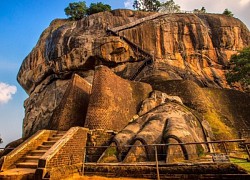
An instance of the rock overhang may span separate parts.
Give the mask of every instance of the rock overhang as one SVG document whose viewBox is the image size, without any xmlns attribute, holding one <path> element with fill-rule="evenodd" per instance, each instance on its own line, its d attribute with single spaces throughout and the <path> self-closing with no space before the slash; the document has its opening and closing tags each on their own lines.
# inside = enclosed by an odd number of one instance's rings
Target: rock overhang
<svg viewBox="0 0 250 180">
<path fill-rule="evenodd" d="M 180 14 L 163 15 L 151 20 L 143 22 L 120 32 L 121 35 L 129 39 L 143 49 L 149 52 L 153 52 L 157 63 L 161 65 L 163 63 L 165 67 L 170 67 L 172 73 L 167 73 L 172 79 L 178 77 L 185 79 L 185 74 L 191 74 L 188 78 L 207 86 L 222 87 L 226 87 L 223 67 L 228 61 L 231 54 L 235 53 L 235 50 L 241 49 L 250 44 L 249 32 L 246 26 L 237 19 L 217 14 Z M 78 21 L 61 20 L 57 20 L 51 23 L 50 27 L 45 30 L 41 36 L 36 46 L 28 56 L 24 60 L 17 77 L 18 81 L 28 94 L 34 91 L 35 87 L 42 83 L 46 78 L 51 77 L 50 79 L 67 79 L 72 72 L 80 72 L 84 76 L 88 76 L 87 71 L 93 70 L 95 65 L 104 64 L 111 67 L 123 65 L 129 68 L 128 64 L 132 62 L 136 62 L 138 58 L 128 45 L 128 44 L 118 37 L 107 37 L 106 30 L 109 28 L 121 26 L 149 16 L 156 13 L 141 12 L 128 10 L 114 10 L 114 11 L 95 14 Z M 123 76 L 125 67 L 118 69 Z M 221 76 L 219 80 L 215 78 Z"/>
</svg>

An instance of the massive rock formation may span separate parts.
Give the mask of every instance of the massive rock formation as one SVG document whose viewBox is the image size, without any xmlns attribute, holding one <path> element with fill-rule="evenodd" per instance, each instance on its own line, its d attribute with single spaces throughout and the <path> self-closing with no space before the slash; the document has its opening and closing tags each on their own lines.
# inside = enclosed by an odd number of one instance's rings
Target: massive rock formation
<svg viewBox="0 0 250 180">
<path fill-rule="evenodd" d="M 187 115 L 192 112 L 203 121 L 203 126 L 209 128 L 209 122 L 217 139 L 224 138 L 223 134 L 230 135 L 226 138 L 237 138 L 237 131 L 243 127 L 241 123 L 250 128 L 248 109 L 249 96 L 241 92 L 212 89 L 204 89 L 204 87 L 217 88 L 229 88 L 225 80 L 225 72 L 230 56 L 246 46 L 250 45 L 250 38 L 248 29 L 240 20 L 223 15 L 213 14 L 160 14 L 127 10 L 114 10 L 114 11 L 95 14 L 78 21 L 60 20 L 54 20 L 41 36 L 37 44 L 30 54 L 25 58 L 19 71 L 17 79 L 21 85 L 30 96 L 25 102 L 24 137 L 28 137 L 38 130 L 45 128 L 56 128 L 66 130 L 71 126 L 83 125 L 87 114 L 86 125 L 92 128 L 99 128 L 100 123 L 93 124 L 96 119 L 91 118 L 98 105 L 103 111 L 98 98 L 90 98 L 90 105 L 86 111 L 88 100 L 87 95 L 91 89 L 87 84 L 92 84 L 96 65 L 105 65 L 122 78 L 114 77 L 111 72 L 111 81 L 105 76 L 106 85 L 111 87 L 114 79 L 126 82 L 127 86 L 131 86 L 132 90 L 128 87 L 112 89 L 110 102 L 120 96 L 124 98 L 123 89 L 127 95 L 132 95 L 144 89 L 143 93 L 134 102 L 132 107 L 115 111 L 113 118 L 111 112 L 107 118 L 117 123 L 116 117 L 123 118 L 122 123 L 117 127 L 113 124 L 108 124 L 109 128 L 119 131 L 131 119 L 134 114 L 139 114 L 140 118 L 147 115 L 147 109 L 160 108 L 157 103 L 146 103 L 141 112 L 136 112 L 140 104 L 147 96 L 151 90 L 150 85 L 155 89 L 167 94 L 180 97 L 168 97 L 178 102 L 183 102 L 186 108 L 190 108 Z M 70 91 L 74 85 L 73 74 L 77 74 L 83 78 L 79 82 L 85 82 L 80 87 L 84 101 L 74 106 L 71 100 L 77 101 L 76 93 Z M 98 87 L 99 78 L 93 82 L 93 94 L 97 94 L 105 86 Z M 153 59 L 153 63 L 142 70 L 147 54 Z M 248 101 L 236 107 L 237 103 L 233 105 L 237 101 L 230 96 L 237 96 Z M 182 129 L 188 129 L 190 125 L 182 117 L 175 121 L 183 124 Z M 135 80 L 145 82 L 151 85 L 141 83 L 131 83 L 120 78 L 129 79 L 136 74 Z M 172 102 L 163 106 L 177 107 L 179 111 L 184 112 L 183 107 Z M 100 100 L 107 95 L 108 88 L 106 86 Z M 174 120 L 169 120 L 169 127 L 175 128 Z M 75 120 L 63 119 L 64 113 Z M 112 33 L 112 28 L 124 26 Z M 220 110 L 218 103 L 226 103 Z M 165 123 L 166 119 L 160 119 L 157 123 Z M 81 115 L 72 114 L 77 113 L 82 109 L 83 111 Z M 73 106 L 79 109 L 73 113 Z M 109 106 L 106 111 L 112 112 Z M 152 134 L 157 137 L 158 131 Z M 135 89 L 140 86 L 147 88 Z M 135 24 L 123 26 L 132 22 Z M 129 104 L 122 104 L 127 108 Z M 133 84 L 141 84 L 137 87 Z M 155 109 L 156 113 L 161 109 Z M 103 117 L 100 113 L 97 117 Z M 172 84 L 170 82 L 181 82 Z M 68 123 L 72 125 L 64 126 Z M 119 113 L 123 115 L 119 117 Z"/>
<path fill-rule="evenodd" d="M 171 79 L 191 79 L 205 86 L 227 87 L 224 78 L 223 67 L 227 65 L 230 55 L 250 44 L 249 32 L 246 26 L 237 19 L 223 15 L 213 14 L 205 14 L 201 15 L 189 14 L 167 14 L 121 31 L 119 33 L 145 50 L 152 53 L 156 59 L 153 71 L 147 75 L 157 74 L 161 74 Z M 35 90 L 36 86 L 40 84 L 48 77 L 56 77 L 63 78 L 74 71 L 80 73 L 84 76 L 88 76 L 87 71 L 93 70 L 96 64 L 105 64 L 111 67 L 116 67 L 115 71 L 126 77 L 129 76 L 128 64 L 140 60 L 131 49 L 126 42 L 117 37 L 111 36 L 107 36 L 106 29 L 123 25 L 143 17 L 151 15 L 151 13 L 141 12 L 136 12 L 128 10 L 116 10 L 116 11 L 100 13 L 89 16 L 77 22 L 64 20 L 56 20 L 52 22 L 49 28 L 45 30 L 36 46 L 32 51 L 25 59 L 18 74 L 18 80 L 23 87 L 29 94 Z"/>
</svg>

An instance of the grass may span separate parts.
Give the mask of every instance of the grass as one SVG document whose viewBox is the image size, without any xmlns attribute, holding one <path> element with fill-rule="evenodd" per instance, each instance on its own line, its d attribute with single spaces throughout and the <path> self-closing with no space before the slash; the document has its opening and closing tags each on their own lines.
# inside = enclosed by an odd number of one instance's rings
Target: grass
<svg viewBox="0 0 250 180">
<path fill-rule="evenodd" d="M 230 162 L 231 162 L 241 167 L 247 171 L 249 174 L 250 172 L 250 162 L 247 162 L 247 160 L 234 158 L 230 158 Z"/>
</svg>

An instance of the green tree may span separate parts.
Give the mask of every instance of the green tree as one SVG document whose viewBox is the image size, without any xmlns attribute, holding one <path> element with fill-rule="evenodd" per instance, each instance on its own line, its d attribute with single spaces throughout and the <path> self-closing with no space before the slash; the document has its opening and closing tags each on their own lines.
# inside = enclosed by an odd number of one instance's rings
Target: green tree
<svg viewBox="0 0 250 180">
<path fill-rule="evenodd" d="M 206 13 L 206 11 L 205 7 L 202 7 L 200 11 L 202 12 L 200 13 Z"/>
<path fill-rule="evenodd" d="M 173 1 L 174 0 L 171 0 L 167 1 L 161 4 L 161 12 L 174 13 L 176 13 L 180 12 L 180 6 Z"/>
<path fill-rule="evenodd" d="M 87 15 L 90 15 L 95 13 L 107 11 L 111 11 L 111 6 L 107 4 L 103 4 L 102 2 L 98 2 L 96 3 L 91 3 L 89 8 L 87 10 Z"/>
<path fill-rule="evenodd" d="M 135 0 L 133 4 L 134 9 L 135 9 L 142 11 L 159 11 L 161 6 L 161 2 L 157 0 Z"/>
<path fill-rule="evenodd" d="M 193 12 L 196 13 L 206 13 L 206 11 L 205 7 L 200 8 L 202 9 L 194 9 Z"/>
<path fill-rule="evenodd" d="M 199 9 L 195 9 L 194 8 L 193 13 L 200 13 L 200 10 Z"/>
<path fill-rule="evenodd" d="M 234 15 L 231 11 L 226 8 L 223 13 L 223 14 L 228 16 L 233 17 Z"/>
<path fill-rule="evenodd" d="M 77 20 L 81 19 L 85 16 L 86 16 L 87 9 L 86 2 L 84 1 L 78 1 L 80 2 L 69 3 L 69 6 L 64 9 L 66 15 L 72 20 Z"/>
<path fill-rule="evenodd" d="M 173 0 L 170 0 L 162 3 L 158 0 L 134 0 L 134 4 L 133 5 L 134 9 L 136 9 L 142 11 L 150 11 L 155 12 L 159 11 L 163 12 L 172 13 L 180 12 L 180 6 L 176 4 L 175 3 Z"/>
<path fill-rule="evenodd" d="M 250 47 L 248 47 L 238 52 L 240 53 L 237 54 L 232 56 L 230 60 L 230 69 L 228 73 L 226 74 L 226 78 L 229 84 L 236 82 L 240 82 L 243 86 L 248 85 L 246 86 L 250 85 Z"/>
</svg>

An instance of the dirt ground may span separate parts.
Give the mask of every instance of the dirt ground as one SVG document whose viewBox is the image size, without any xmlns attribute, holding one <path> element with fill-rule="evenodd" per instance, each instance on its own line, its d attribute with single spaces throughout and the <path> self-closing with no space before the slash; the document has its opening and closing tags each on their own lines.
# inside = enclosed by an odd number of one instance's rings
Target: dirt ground
<svg viewBox="0 0 250 180">
<path fill-rule="evenodd" d="M 84 176 L 74 175 L 73 177 L 67 178 L 63 180 L 111 180 L 109 179 L 116 180 L 146 180 L 148 179 L 130 178 L 110 178 L 98 176 Z"/>
</svg>

